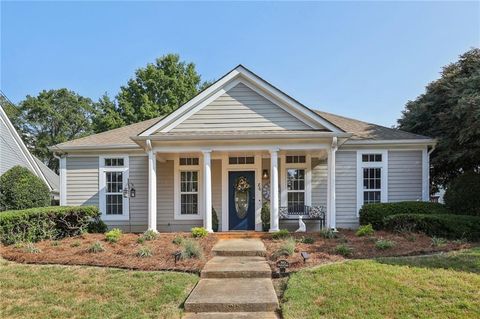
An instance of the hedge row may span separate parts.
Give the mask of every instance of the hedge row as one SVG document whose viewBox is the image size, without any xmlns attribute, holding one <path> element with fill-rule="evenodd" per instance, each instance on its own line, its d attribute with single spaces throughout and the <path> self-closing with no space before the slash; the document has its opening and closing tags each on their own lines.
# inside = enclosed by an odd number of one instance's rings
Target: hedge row
<svg viewBox="0 0 480 319">
<path fill-rule="evenodd" d="M 467 215 L 439 214 L 397 214 L 389 216 L 384 219 L 384 229 L 396 231 L 406 231 L 421 232 L 431 236 L 435 236 L 453 239 L 466 239 L 475 241 L 480 239 L 480 217 Z"/>
<path fill-rule="evenodd" d="M 58 239 L 71 236 L 75 236 L 88 231 L 97 231 L 101 232 L 105 230 L 106 226 L 100 219 L 100 214 L 98 208 L 92 206 L 66 207 L 55 206 L 49 207 L 32 208 L 24 210 L 8 211 L 0 213 L 0 241 L 5 244 L 11 244 L 22 241 L 25 242 L 35 242 L 47 239 Z"/>
<path fill-rule="evenodd" d="M 376 229 L 382 229 L 384 225 L 383 226 L 384 219 L 388 216 L 399 214 L 448 214 L 450 213 L 444 205 L 437 203 L 414 201 L 404 201 L 406 202 L 366 204 L 359 210 L 360 220 L 360 224 L 363 225 L 371 224 Z"/>
</svg>

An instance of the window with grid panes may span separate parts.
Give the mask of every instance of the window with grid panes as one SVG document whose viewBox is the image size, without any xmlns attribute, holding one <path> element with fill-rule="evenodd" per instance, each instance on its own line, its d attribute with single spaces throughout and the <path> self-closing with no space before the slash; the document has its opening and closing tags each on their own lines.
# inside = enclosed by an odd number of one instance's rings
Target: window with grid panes
<svg viewBox="0 0 480 319">
<path fill-rule="evenodd" d="M 181 215 L 187 215 L 198 214 L 198 171 L 180 171 L 180 195 Z"/>
<path fill-rule="evenodd" d="M 303 213 L 305 209 L 305 169 L 287 169 L 287 197 L 288 211 L 295 213 Z"/>
</svg>

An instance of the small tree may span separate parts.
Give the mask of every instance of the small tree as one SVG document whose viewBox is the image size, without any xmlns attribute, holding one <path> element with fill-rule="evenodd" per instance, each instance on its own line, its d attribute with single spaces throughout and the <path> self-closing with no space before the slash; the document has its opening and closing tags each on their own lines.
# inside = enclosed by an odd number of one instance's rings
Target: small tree
<svg viewBox="0 0 480 319">
<path fill-rule="evenodd" d="M 0 178 L 0 210 L 11 210 L 24 209 L 36 207 L 42 207 L 49 206 L 51 201 L 49 189 L 42 180 L 25 167 L 15 166 L 3 174 Z"/>
<path fill-rule="evenodd" d="M 262 224 L 263 231 L 268 231 L 270 227 L 270 209 L 269 204 L 268 202 L 264 202 L 262 206 L 261 212 L 261 216 Z"/>
<path fill-rule="evenodd" d="M 219 228 L 219 223 L 217 214 L 214 208 L 212 206 L 212 230 L 215 232 L 217 232 Z"/>
<path fill-rule="evenodd" d="M 459 176 L 448 186 L 444 197 L 445 203 L 449 210 L 458 214 L 471 215 L 480 216 L 480 173 L 468 172 Z"/>
</svg>

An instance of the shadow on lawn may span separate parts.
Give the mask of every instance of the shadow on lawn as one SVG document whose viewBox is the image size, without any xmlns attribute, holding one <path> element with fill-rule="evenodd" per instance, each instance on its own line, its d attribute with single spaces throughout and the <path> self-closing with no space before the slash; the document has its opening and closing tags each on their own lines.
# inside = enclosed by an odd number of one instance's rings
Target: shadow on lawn
<svg viewBox="0 0 480 319">
<path fill-rule="evenodd" d="M 425 268 L 440 268 L 458 271 L 480 274 L 480 247 L 470 249 L 428 256 L 395 257 L 377 258 L 376 261 L 383 264 L 394 265 L 400 265 Z"/>
</svg>

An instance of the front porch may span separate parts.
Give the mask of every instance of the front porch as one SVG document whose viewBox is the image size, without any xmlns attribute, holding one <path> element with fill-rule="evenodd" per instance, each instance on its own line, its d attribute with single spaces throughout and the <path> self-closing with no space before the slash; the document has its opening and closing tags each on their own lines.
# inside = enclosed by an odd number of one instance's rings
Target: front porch
<svg viewBox="0 0 480 319">
<path fill-rule="evenodd" d="M 335 155 L 337 148 L 337 138 L 333 137 L 323 143 L 297 144 L 259 145 L 255 143 L 242 145 L 181 146 L 149 145 L 148 154 L 148 230 L 163 230 L 168 222 L 169 231 L 185 230 L 189 227 L 202 226 L 212 233 L 213 229 L 212 213 L 212 209 L 216 212 L 218 219 L 218 231 L 225 232 L 234 230 L 255 231 L 263 231 L 261 214 L 263 205 L 268 202 L 270 209 L 269 231 L 274 232 L 282 228 L 293 230 L 297 229 L 299 216 L 304 217 L 308 230 L 317 230 L 321 227 L 335 228 Z M 169 214 L 173 220 L 157 220 L 164 218 L 168 209 L 164 206 L 171 206 L 174 212 Z M 246 183 L 244 189 L 236 190 L 239 179 Z M 166 205 L 167 199 L 170 203 L 173 195 L 173 205 Z M 171 225 L 182 225 L 175 228 Z"/>
</svg>

